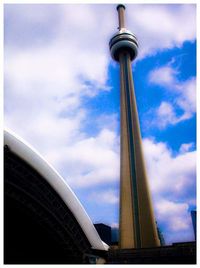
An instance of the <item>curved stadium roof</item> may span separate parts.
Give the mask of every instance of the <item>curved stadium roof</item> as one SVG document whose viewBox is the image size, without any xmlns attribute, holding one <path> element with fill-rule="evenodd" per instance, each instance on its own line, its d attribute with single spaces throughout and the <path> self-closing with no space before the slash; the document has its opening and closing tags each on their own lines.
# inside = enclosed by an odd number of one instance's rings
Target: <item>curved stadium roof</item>
<svg viewBox="0 0 200 268">
<path fill-rule="evenodd" d="M 90 244 L 92 249 L 99 250 L 108 250 L 108 245 L 103 242 L 100 238 L 93 224 L 82 205 L 67 183 L 49 163 L 34 149 L 24 141 L 13 133 L 11 131 L 5 130 L 4 133 L 4 145 L 8 147 L 10 151 L 20 159 L 30 166 L 52 187 L 62 200 L 73 215 L 84 233 Z"/>
</svg>

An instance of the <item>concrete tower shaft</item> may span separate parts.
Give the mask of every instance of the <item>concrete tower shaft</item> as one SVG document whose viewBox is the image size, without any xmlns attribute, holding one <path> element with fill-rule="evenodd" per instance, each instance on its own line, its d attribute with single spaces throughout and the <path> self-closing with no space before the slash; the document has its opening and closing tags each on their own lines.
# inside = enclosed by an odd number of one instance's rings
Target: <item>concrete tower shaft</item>
<svg viewBox="0 0 200 268">
<path fill-rule="evenodd" d="M 112 57 L 120 63 L 121 92 L 120 97 L 121 101 L 120 105 L 121 113 L 121 137 L 120 160 L 120 239 L 119 244 L 120 248 L 134 248 L 159 246 L 159 242 L 154 215 L 150 195 L 142 149 L 142 144 L 137 110 L 131 66 L 131 61 L 137 56 L 138 48 L 137 38 L 131 32 L 126 30 L 124 14 L 125 7 L 122 5 L 118 5 L 117 7 L 119 19 L 119 32 L 112 37 L 109 44 Z"/>
</svg>

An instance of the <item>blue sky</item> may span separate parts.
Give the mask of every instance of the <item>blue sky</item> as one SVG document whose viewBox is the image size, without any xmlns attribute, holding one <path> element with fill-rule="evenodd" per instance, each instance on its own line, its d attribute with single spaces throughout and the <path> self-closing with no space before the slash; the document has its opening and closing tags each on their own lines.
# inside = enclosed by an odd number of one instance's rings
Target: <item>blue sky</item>
<svg viewBox="0 0 200 268">
<path fill-rule="evenodd" d="M 117 31 L 118 23 L 117 13 L 114 4 L 51 5 L 7 4 L 4 8 L 4 26 L 5 32 L 4 47 L 5 51 L 4 58 L 5 87 L 4 92 L 4 116 L 5 126 L 18 134 L 34 147 L 57 169 L 79 198 L 93 222 L 103 222 L 114 226 L 118 226 L 119 186 L 120 118 L 119 111 L 119 66 L 110 58 L 108 43 L 111 36 Z M 194 239 L 190 214 L 190 210 L 196 208 L 196 15 L 196 5 L 184 4 L 166 5 L 128 4 L 126 8 L 127 28 L 135 33 L 139 41 L 139 54 L 132 66 L 143 142 L 143 146 L 156 219 L 167 243 L 182 241 L 189 241 Z"/>
</svg>

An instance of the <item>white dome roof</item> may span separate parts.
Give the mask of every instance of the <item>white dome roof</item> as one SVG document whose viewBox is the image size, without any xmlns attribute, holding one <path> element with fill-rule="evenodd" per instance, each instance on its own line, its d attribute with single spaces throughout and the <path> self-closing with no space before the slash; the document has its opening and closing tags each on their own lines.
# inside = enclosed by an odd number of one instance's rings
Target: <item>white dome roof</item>
<svg viewBox="0 0 200 268">
<path fill-rule="evenodd" d="M 20 138 L 10 131 L 6 130 L 4 132 L 4 145 L 7 145 L 11 151 L 26 162 L 40 174 L 52 187 L 56 191 L 73 214 L 85 234 L 93 249 L 104 250 L 108 250 L 109 246 L 102 241 L 99 236 L 93 224 L 82 205 L 74 193 L 66 182 L 50 164 L 33 148 L 28 144 Z"/>
</svg>

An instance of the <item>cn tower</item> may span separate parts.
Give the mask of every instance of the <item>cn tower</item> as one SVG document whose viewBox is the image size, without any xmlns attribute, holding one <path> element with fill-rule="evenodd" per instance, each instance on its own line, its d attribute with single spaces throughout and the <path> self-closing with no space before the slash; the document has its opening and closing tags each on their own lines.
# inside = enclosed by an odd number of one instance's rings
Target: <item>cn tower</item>
<svg viewBox="0 0 200 268">
<path fill-rule="evenodd" d="M 150 194 L 142 149 L 142 143 L 136 101 L 134 90 L 134 86 L 131 66 L 131 62 L 136 58 L 138 51 L 138 44 L 136 36 L 125 28 L 125 6 L 121 4 L 117 6 L 119 21 L 119 30 L 111 39 L 109 43 L 112 58 L 120 64 L 120 106 L 121 120 L 120 124 L 121 128 L 120 163 L 120 213 L 119 230 L 120 234 L 119 241 L 119 248 L 123 249 L 128 248 L 140 248 L 160 246 Z"/>
</svg>

